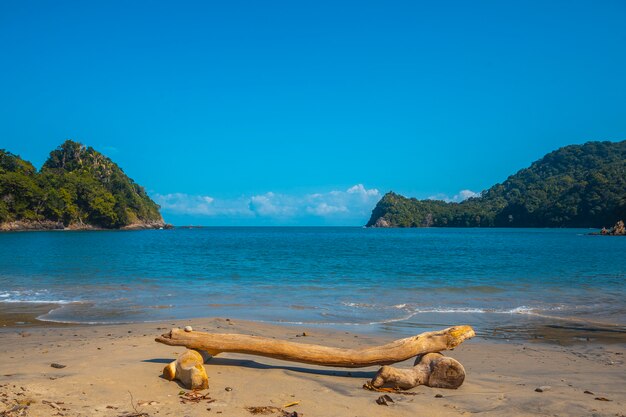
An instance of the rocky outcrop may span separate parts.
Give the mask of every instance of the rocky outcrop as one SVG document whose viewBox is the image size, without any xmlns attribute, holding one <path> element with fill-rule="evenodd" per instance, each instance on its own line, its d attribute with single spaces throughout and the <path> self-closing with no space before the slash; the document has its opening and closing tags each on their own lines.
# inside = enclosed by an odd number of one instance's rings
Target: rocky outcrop
<svg viewBox="0 0 626 417">
<path fill-rule="evenodd" d="M 61 230 L 66 229 L 62 222 L 48 221 L 16 221 L 6 222 L 0 223 L 0 231 L 33 231 L 56 230 Z"/>
<path fill-rule="evenodd" d="M 380 228 L 388 228 L 393 226 L 383 217 L 379 217 L 375 222 L 374 224 L 369 227 Z"/>
<path fill-rule="evenodd" d="M 57 230 L 64 231 L 111 230 L 84 223 L 73 223 L 66 226 L 61 222 L 49 221 L 16 221 L 0 223 L 0 232 L 25 231 L 46 231 Z M 153 221 L 139 222 L 128 225 L 121 228 L 118 230 L 137 230 L 160 229 L 173 229 L 172 225 L 168 224 L 161 220 L 162 221 Z"/>
<path fill-rule="evenodd" d="M 125 226 L 120 229 L 125 230 L 135 230 L 156 229 L 169 229 L 173 227 L 162 220 L 157 221 L 152 221 L 136 222 Z"/>
<path fill-rule="evenodd" d="M 598 233 L 596 233 L 600 235 L 613 236 L 626 236 L 626 229 L 623 221 L 619 220 L 612 228 L 608 229 L 604 228 Z"/>
</svg>

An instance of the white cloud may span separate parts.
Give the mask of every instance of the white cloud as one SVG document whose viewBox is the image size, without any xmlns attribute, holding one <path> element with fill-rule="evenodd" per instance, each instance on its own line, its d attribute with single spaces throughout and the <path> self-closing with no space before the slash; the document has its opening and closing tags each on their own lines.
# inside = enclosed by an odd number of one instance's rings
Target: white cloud
<svg viewBox="0 0 626 417">
<path fill-rule="evenodd" d="M 256 214 L 260 216 L 279 217 L 290 217 L 295 213 L 296 209 L 292 205 L 291 199 L 289 196 L 277 195 L 271 192 L 261 195 L 257 195 L 250 197 L 249 205 L 249 209 Z"/>
<path fill-rule="evenodd" d="M 368 216 L 376 203 L 380 199 L 381 195 L 377 189 L 366 189 L 363 184 L 357 184 L 343 191 L 335 190 L 325 193 L 318 193 L 306 195 L 301 201 L 307 202 L 306 211 L 310 214 L 323 217 L 334 217 L 351 215 L 360 216 Z"/>
<path fill-rule="evenodd" d="M 209 216 L 226 215 L 243 215 L 250 214 L 245 201 L 235 199 L 231 200 L 217 200 L 212 197 L 203 195 L 193 195 L 182 193 L 172 193 L 163 195 L 159 194 L 154 195 L 154 199 L 161 207 L 163 211 L 177 214 Z"/>
<path fill-rule="evenodd" d="M 172 193 L 167 195 L 156 194 L 154 197 L 156 202 L 161 206 L 163 210 L 184 214 L 202 214 L 206 215 L 211 213 L 214 208 L 210 206 L 214 199 L 208 196 L 196 195 L 190 195 L 182 193 Z"/>
<path fill-rule="evenodd" d="M 454 196 L 454 200 L 457 201 L 462 201 L 470 198 L 477 197 L 480 195 L 480 194 L 467 189 L 463 190 L 460 190 L 458 194 Z"/>
<path fill-rule="evenodd" d="M 307 213 L 319 216 L 325 216 L 336 213 L 346 213 L 349 211 L 347 207 L 343 206 L 338 206 L 330 205 L 324 202 L 312 207 L 310 206 L 306 208 Z"/>
<path fill-rule="evenodd" d="M 467 189 L 465 189 L 458 192 L 458 193 L 451 197 L 449 195 L 441 193 L 434 195 L 428 197 L 429 200 L 440 200 L 448 202 L 460 202 L 468 199 L 469 198 L 476 197 L 480 196 L 480 194 Z"/>
<path fill-rule="evenodd" d="M 312 216 L 328 218 L 343 217 L 367 217 L 381 195 L 377 189 L 368 189 L 362 184 L 357 184 L 345 190 L 335 190 L 303 194 L 282 194 L 271 192 L 261 194 L 230 199 L 221 199 L 208 196 L 177 193 L 163 195 L 157 194 L 153 197 L 166 213 L 190 215 L 213 216 L 254 216 L 279 219 Z"/>
<path fill-rule="evenodd" d="M 378 190 L 376 189 L 366 189 L 363 184 L 358 184 L 349 188 L 346 192 L 350 194 L 358 194 L 366 196 L 379 196 L 380 194 Z"/>
<path fill-rule="evenodd" d="M 451 200 L 451 199 L 448 195 L 441 193 L 437 193 L 439 194 L 432 195 L 428 197 L 427 196 L 427 200 L 440 200 L 448 202 L 452 201 Z"/>
</svg>

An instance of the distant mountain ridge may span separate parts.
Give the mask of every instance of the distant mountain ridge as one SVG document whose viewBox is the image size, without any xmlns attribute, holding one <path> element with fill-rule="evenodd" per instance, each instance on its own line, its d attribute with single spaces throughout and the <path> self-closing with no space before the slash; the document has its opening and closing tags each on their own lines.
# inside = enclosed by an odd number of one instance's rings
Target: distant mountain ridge
<svg viewBox="0 0 626 417">
<path fill-rule="evenodd" d="M 159 228 L 165 226 L 157 205 L 146 193 L 144 189 L 127 176 L 117 164 L 92 148 L 73 141 L 68 140 L 52 152 L 40 171 L 29 162 L 5 150 L 0 150 L 0 230 L 51 229 L 114 229 Z"/>
<path fill-rule="evenodd" d="M 626 141 L 616 142 L 588 142 L 582 145 L 571 145 L 557 149 L 506 179 L 503 183 L 495 185 L 474 198 L 457 203 L 434 200 L 418 200 L 414 198 L 407 198 L 392 192 L 385 194 L 375 207 L 366 226 L 373 227 L 597 227 L 609 226 L 626 217 Z"/>
</svg>

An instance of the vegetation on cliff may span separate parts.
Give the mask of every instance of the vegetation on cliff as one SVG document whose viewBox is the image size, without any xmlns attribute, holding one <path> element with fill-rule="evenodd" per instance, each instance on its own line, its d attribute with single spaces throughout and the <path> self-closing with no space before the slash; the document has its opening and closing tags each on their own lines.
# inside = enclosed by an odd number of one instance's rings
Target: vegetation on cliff
<svg viewBox="0 0 626 417">
<path fill-rule="evenodd" d="M 432 226 L 475 227 L 600 227 L 613 224 L 620 219 L 626 218 L 626 141 L 618 142 L 589 142 L 585 144 L 567 146 L 552 152 L 498 184 L 482 192 L 480 196 L 457 203 L 433 200 L 418 200 L 414 198 L 407 198 L 392 192 L 386 194 L 376 205 L 367 226 L 391 227 L 427 227 Z"/>
<path fill-rule="evenodd" d="M 137 226 L 159 226 L 163 224 L 158 205 L 151 200 L 144 189 L 127 176 L 114 162 L 92 148 L 73 141 L 68 140 L 52 152 L 39 173 L 32 164 L 5 150 L 0 150 L 0 223 L 16 222 L 41 224 L 47 222 L 57 223 L 67 227 L 119 228 Z"/>
</svg>

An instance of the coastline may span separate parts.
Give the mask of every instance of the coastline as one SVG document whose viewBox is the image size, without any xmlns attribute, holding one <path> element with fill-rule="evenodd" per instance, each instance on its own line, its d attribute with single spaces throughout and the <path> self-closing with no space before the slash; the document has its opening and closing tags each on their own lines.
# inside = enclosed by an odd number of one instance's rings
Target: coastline
<svg viewBox="0 0 626 417">
<path fill-rule="evenodd" d="M 63 323 L 56 323 L 39 320 L 38 317 L 46 314 L 52 310 L 60 307 L 60 304 L 50 303 L 31 303 L 14 302 L 10 303 L 0 303 L 0 333 L 4 329 L 16 329 L 36 327 L 50 327 L 64 325 Z"/>
<path fill-rule="evenodd" d="M 430 313 L 421 315 L 419 320 L 400 321 L 395 320 L 373 324 L 318 323 L 306 323 L 275 320 L 254 320 L 235 315 L 230 318 L 262 326 L 278 326 L 295 329 L 305 327 L 316 330 L 342 332 L 347 331 L 380 338 L 393 337 L 406 337 L 438 327 L 448 327 L 460 323 L 472 325 L 480 338 L 491 343 L 526 343 L 562 346 L 591 345 L 621 345 L 626 347 L 626 328 L 623 324 L 592 320 L 579 317 L 563 317 L 532 315 L 519 315 L 526 320 L 495 325 L 492 318 L 487 322 L 481 322 L 471 313 Z M 107 321 L 68 321 L 45 318 L 52 312 L 78 303 L 28 302 L 17 302 L 0 302 L 0 334 L 2 330 L 56 327 L 68 327 L 130 326 L 154 323 L 171 320 L 177 322 L 203 320 L 196 317 L 181 318 L 173 317 L 168 319 Z M 73 314 L 81 314 L 78 310 Z"/>
<path fill-rule="evenodd" d="M 620 416 L 626 405 L 626 396 L 622 388 L 626 383 L 626 345 L 594 343 L 565 346 L 527 342 L 495 342 L 479 337 L 467 341 L 447 354 L 461 361 L 467 372 L 466 382 L 457 390 L 435 389 L 421 386 L 410 390 L 412 395 L 389 394 L 395 402 L 387 407 L 374 403 L 381 393 L 366 391 L 361 386 L 377 371 L 376 367 L 350 370 L 312 366 L 247 355 L 222 354 L 212 359 L 205 365 L 209 378 L 209 396 L 216 401 L 182 405 L 179 396 L 181 386 L 160 377 L 162 368 L 185 349 L 154 343 L 154 337 L 174 327 L 189 325 L 200 331 L 252 334 L 300 342 L 342 347 L 373 346 L 395 338 L 391 335 L 382 336 L 327 329 L 274 325 L 216 318 L 201 319 L 119 325 L 67 325 L 63 326 L 45 325 L 30 328 L 2 327 L 0 342 L 0 376 L 0 413 L 16 402 L 29 403 L 26 415 L 40 415 L 117 416 L 133 411 L 129 391 L 137 409 L 150 415 L 194 416 L 207 415 L 251 416 L 246 407 L 279 406 L 298 401 L 298 405 L 286 409 L 305 416 L 383 416 L 418 415 L 428 409 L 428 416 L 466 415 L 471 412 L 494 416 L 557 415 L 579 415 Z M 51 362 L 66 365 L 63 369 L 51 368 Z M 397 365 L 406 368 L 412 366 L 411 360 Z M 534 390 L 540 386 L 551 386 L 540 393 Z"/>
<path fill-rule="evenodd" d="M 65 226 L 62 222 L 48 221 L 13 221 L 0 223 L 0 232 L 14 232 L 31 231 L 35 232 L 50 231 L 94 231 L 127 230 L 172 229 L 173 226 L 162 221 L 154 221 L 138 222 L 114 229 L 101 228 L 90 224 L 72 224 Z"/>
</svg>

